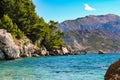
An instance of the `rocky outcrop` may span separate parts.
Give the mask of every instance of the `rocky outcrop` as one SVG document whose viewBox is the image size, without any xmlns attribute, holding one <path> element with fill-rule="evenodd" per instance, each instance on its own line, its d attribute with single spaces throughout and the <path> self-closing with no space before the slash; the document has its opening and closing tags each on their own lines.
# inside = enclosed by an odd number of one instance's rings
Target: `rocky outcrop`
<svg viewBox="0 0 120 80">
<path fill-rule="evenodd" d="M 49 51 L 49 55 L 53 56 L 62 55 L 63 55 L 62 51 L 59 49 L 54 49 L 51 51 Z"/>
<path fill-rule="evenodd" d="M 34 46 L 28 38 L 23 39 L 25 40 L 20 39 L 22 40 L 16 40 L 16 44 L 19 46 L 20 52 L 21 53 L 20 56 L 23 57 L 31 57 L 32 55 L 35 51 L 35 44 Z"/>
<path fill-rule="evenodd" d="M 20 52 L 18 47 L 14 42 L 13 38 L 10 33 L 9 33 L 5 30 L 4 29 L 0 29 L 0 52 L 1 50 L 0 54 L 1 52 L 0 56 L 1 54 L 1 59 L 5 59 L 3 58 L 8 59 L 13 59 L 21 57 L 20 56 Z"/>
<path fill-rule="evenodd" d="M 61 49 L 54 49 L 50 51 L 48 51 L 49 53 L 48 52 L 49 56 L 51 56 L 64 55 L 72 55 L 73 51 L 74 50 L 70 47 L 72 46 L 66 45 L 68 46 L 61 47 Z"/>
<path fill-rule="evenodd" d="M 35 53 L 36 54 L 32 54 L 32 57 L 39 57 L 41 55 L 39 55 Z"/>
<path fill-rule="evenodd" d="M 45 47 L 43 46 L 42 45 L 40 52 L 41 57 L 42 56 L 46 56 L 50 54 L 49 53 Z"/>
<path fill-rule="evenodd" d="M 71 46 L 67 45 L 60 48 L 62 49 L 54 49 L 50 51 L 47 50 L 45 46 L 41 45 L 41 48 L 38 48 L 33 44 L 32 43 L 27 37 L 24 37 L 24 39 L 18 39 L 20 40 L 16 39 L 13 39 L 12 35 L 5 30 L 4 29 L 0 29 L 0 59 L 15 59 L 21 57 L 30 57 L 34 56 L 33 57 L 45 56 L 49 56 L 64 55 L 74 55 L 72 54 L 76 51 L 72 49 Z"/>
<path fill-rule="evenodd" d="M 12 46 L 6 46 L 2 48 L 4 49 L 2 49 L 4 53 L 6 59 L 15 59 L 20 57 L 20 52 L 18 46 L 14 45 Z"/>
<path fill-rule="evenodd" d="M 105 75 L 104 80 L 120 80 L 120 58 L 119 60 L 112 64 L 107 71 Z"/>
<path fill-rule="evenodd" d="M 63 53 L 64 54 L 68 54 L 69 52 L 67 48 L 68 47 L 62 47 L 62 49 L 61 49 Z"/>
<path fill-rule="evenodd" d="M 5 30 L 4 29 L 0 29 L 0 59 L 15 59 L 21 57 L 31 57 L 32 55 L 35 51 L 35 44 L 34 46 L 28 38 L 20 39 L 22 40 L 13 39 L 12 35 Z"/>
<path fill-rule="evenodd" d="M 74 49 L 69 45 L 67 45 L 66 48 L 68 49 L 69 53 L 73 53 L 74 51 Z"/>
<path fill-rule="evenodd" d="M 99 49 L 98 54 L 106 54 L 101 50 L 100 51 Z"/>
<path fill-rule="evenodd" d="M 77 55 L 82 54 L 81 51 L 82 50 L 76 50 L 70 47 L 72 46 L 68 45 L 65 45 L 67 46 L 64 46 L 60 49 L 55 49 L 51 51 L 49 51 L 49 55 L 55 56 L 58 55 Z"/>
</svg>

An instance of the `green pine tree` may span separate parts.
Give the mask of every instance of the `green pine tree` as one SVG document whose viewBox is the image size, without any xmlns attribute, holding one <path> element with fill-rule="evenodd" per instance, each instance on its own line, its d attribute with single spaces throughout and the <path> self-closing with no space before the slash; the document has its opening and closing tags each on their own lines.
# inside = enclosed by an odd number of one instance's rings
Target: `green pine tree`
<svg viewBox="0 0 120 80">
<path fill-rule="evenodd" d="M 19 39 L 24 37 L 24 35 L 22 31 L 20 30 L 16 24 L 12 22 L 12 20 L 8 15 L 4 15 L 2 19 L 1 17 L 0 23 L 0 27 L 1 29 L 5 29 L 9 32 L 11 33 L 14 38 L 18 38 Z"/>
</svg>

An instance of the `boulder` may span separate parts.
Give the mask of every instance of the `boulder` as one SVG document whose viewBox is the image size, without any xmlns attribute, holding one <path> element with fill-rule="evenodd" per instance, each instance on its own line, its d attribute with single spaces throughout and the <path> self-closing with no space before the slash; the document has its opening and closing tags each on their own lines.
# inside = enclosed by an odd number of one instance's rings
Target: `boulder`
<svg viewBox="0 0 120 80">
<path fill-rule="evenodd" d="M 31 55 L 34 57 L 39 57 L 39 55 L 34 53 L 34 54 Z"/>
<path fill-rule="evenodd" d="M 105 75 L 104 80 L 120 80 L 120 58 L 119 60 L 110 65 L 110 66 L 107 71 Z"/>
<path fill-rule="evenodd" d="M 35 44 L 34 46 L 28 38 L 23 39 L 25 40 L 18 40 L 16 41 L 18 46 L 19 46 L 20 52 L 20 56 L 23 57 L 31 57 L 32 55 L 35 51 Z"/>
<path fill-rule="evenodd" d="M 20 52 L 18 46 L 14 45 L 12 46 L 5 46 L 3 49 L 4 55 L 5 53 L 5 58 L 8 59 L 15 59 L 20 57 Z"/>
<path fill-rule="evenodd" d="M 62 47 L 62 50 L 63 54 L 68 54 L 69 52 L 70 51 L 66 48 L 68 47 Z"/>
<path fill-rule="evenodd" d="M 51 51 L 49 51 L 49 54 L 53 56 L 62 55 L 64 55 L 62 50 L 58 49 L 54 49 Z"/>
<path fill-rule="evenodd" d="M 45 47 L 43 46 L 42 45 L 40 55 L 43 56 L 49 55 L 49 53 Z"/>
<path fill-rule="evenodd" d="M 74 51 L 70 45 L 67 45 L 66 47 L 68 50 L 70 54 L 71 52 L 71 55 Z"/>
<path fill-rule="evenodd" d="M 5 30 L 4 29 L 0 29 L 0 46 L 3 47 L 5 45 L 13 46 L 11 45 L 15 44 L 13 39 L 12 35 Z"/>
<path fill-rule="evenodd" d="M 56 54 L 61 55 L 63 55 L 62 51 L 60 49 L 56 49 L 55 53 L 56 51 Z"/>
<path fill-rule="evenodd" d="M 13 39 L 12 35 L 5 30 L 4 29 L 0 29 L 0 59 L 15 59 L 21 57 L 32 57 L 32 53 L 33 54 L 35 54 L 33 56 L 37 56 L 39 55 L 35 55 L 36 47 L 33 43 L 32 45 L 32 42 L 26 37 L 23 38 L 25 39 L 18 39 L 20 40 L 16 39 Z M 42 55 L 44 55 L 48 54 L 47 50 L 45 49 L 47 48 L 43 48 L 42 53 L 41 51 Z"/>
<path fill-rule="evenodd" d="M 20 56 L 19 57 L 20 53 L 18 46 L 14 43 L 14 39 L 13 39 L 12 35 L 5 30 L 4 29 L 0 29 L 0 50 L 2 50 L 3 53 L 1 53 L 0 55 L 4 55 L 3 54 L 4 53 L 5 58 L 8 59 L 13 59 L 21 57 Z"/>
<path fill-rule="evenodd" d="M 100 51 L 99 49 L 98 54 L 106 54 L 101 50 Z"/>
</svg>

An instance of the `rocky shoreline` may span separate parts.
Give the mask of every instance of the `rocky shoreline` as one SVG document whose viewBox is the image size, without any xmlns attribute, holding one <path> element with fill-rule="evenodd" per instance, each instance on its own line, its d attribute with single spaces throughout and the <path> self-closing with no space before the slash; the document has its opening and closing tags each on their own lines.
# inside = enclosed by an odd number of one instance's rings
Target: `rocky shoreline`
<svg viewBox="0 0 120 80">
<path fill-rule="evenodd" d="M 80 54 L 84 52 L 79 53 L 81 52 L 79 51 L 74 50 L 70 47 L 72 46 L 66 46 L 60 48 L 62 49 L 56 49 L 51 51 L 47 51 L 47 49 L 43 46 L 42 45 L 40 49 L 39 49 L 33 44 L 32 43 L 27 37 L 23 40 L 22 39 L 18 40 L 16 39 L 14 40 L 11 34 L 6 31 L 7 30 L 1 29 L 0 30 L 0 59 L 4 59 L 2 60 L 6 59 L 6 60 L 19 58 L 22 57 L 34 57 L 45 56 L 49 56 L 64 55 L 75 55 Z"/>
<path fill-rule="evenodd" d="M 12 35 L 5 30 L 4 29 L 0 29 L 0 59 L 3 60 L 8 60 L 15 59 L 23 57 L 33 57 L 46 56 L 50 56 L 65 55 L 75 55 L 82 54 L 86 54 L 88 53 L 84 50 L 75 50 L 70 47 L 72 46 L 67 46 L 69 45 L 61 47 L 61 49 L 56 49 L 51 51 L 47 51 L 47 49 L 42 45 L 40 49 L 37 48 L 37 46 L 35 46 L 26 36 L 25 40 L 20 39 L 20 40 L 15 39 L 15 41 L 12 36 Z M 111 65 L 107 72 L 106 71 L 105 80 L 118 80 L 120 79 L 119 74 L 120 60 L 118 60 L 118 61 Z M 98 54 L 105 54 L 101 51 L 98 51 Z"/>
<path fill-rule="evenodd" d="M 45 46 L 41 45 L 41 48 L 39 48 L 35 45 L 33 44 L 31 40 L 29 40 L 26 36 L 25 39 L 14 39 L 11 34 L 12 33 L 8 33 L 7 30 L 3 29 L 0 29 L 0 59 L 3 60 L 7 60 L 14 59 L 22 57 L 32 57 L 47 56 L 51 56 L 66 55 L 74 55 L 85 54 L 89 53 L 88 51 L 84 50 L 75 49 L 74 47 L 74 49 L 69 45 L 67 45 L 60 48 L 62 49 L 54 49 L 50 51 L 47 50 Z M 98 55 L 99 53 L 100 51 L 98 51 Z M 105 53 L 101 51 L 103 53 L 103 54 Z"/>
</svg>

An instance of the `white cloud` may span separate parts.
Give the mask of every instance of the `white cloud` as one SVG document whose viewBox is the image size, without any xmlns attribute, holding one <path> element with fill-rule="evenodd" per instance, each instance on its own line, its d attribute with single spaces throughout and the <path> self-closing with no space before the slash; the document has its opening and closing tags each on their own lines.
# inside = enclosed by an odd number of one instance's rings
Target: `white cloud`
<svg viewBox="0 0 120 80">
<path fill-rule="evenodd" d="M 93 8 L 87 4 L 84 4 L 85 8 L 85 10 L 89 11 L 93 11 L 97 9 Z"/>
</svg>

